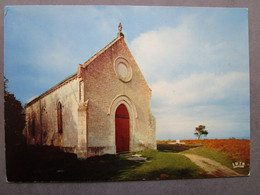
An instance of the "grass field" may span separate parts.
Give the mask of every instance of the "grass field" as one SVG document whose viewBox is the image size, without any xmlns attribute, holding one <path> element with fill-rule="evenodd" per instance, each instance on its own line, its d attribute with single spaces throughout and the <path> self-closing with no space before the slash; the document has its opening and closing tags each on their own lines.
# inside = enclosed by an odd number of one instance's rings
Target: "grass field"
<svg viewBox="0 0 260 195">
<path fill-rule="evenodd" d="M 194 154 L 206 157 L 221 163 L 222 164 L 234 170 L 239 173 L 244 175 L 248 175 L 250 170 L 250 140 L 244 139 L 204 139 L 202 140 L 182 140 L 181 143 L 185 143 L 186 147 L 190 146 L 195 148 L 191 150 L 187 150 L 181 153 L 185 153 Z M 233 167 L 232 163 L 236 163 L 234 162 L 244 162 L 246 167 L 242 168 L 233 169 Z M 171 144 L 166 144 L 174 141 L 167 141 L 157 141 L 157 144 L 160 148 L 160 145 L 165 145 L 165 149 L 166 148 L 171 146 Z"/>
<path fill-rule="evenodd" d="M 250 162 L 250 140 L 244 139 L 206 139 L 202 140 L 184 140 L 185 143 L 189 145 L 193 145 L 200 144 L 208 148 L 212 148 L 226 153 L 231 158 L 237 161 L 244 162 L 249 166 Z"/>
<path fill-rule="evenodd" d="M 243 175 L 248 175 L 249 173 L 249 166 L 247 165 L 243 168 L 238 168 L 234 169 L 232 163 L 234 163 L 237 161 L 231 158 L 230 158 L 228 154 L 220 151 L 216 149 L 204 147 L 198 147 L 194 149 L 192 150 L 180 152 L 182 153 L 185 154 L 194 154 L 208 158 L 220 163 L 225 166 Z"/>
<path fill-rule="evenodd" d="M 182 140 L 181 143 L 185 143 L 186 146 L 202 146 L 208 148 L 212 148 L 225 153 L 232 159 L 237 161 L 244 162 L 248 165 L 250 165 L 250 140 L 246 139 L 204 139 L 200 140 Z M 168 141 L 157 141 L 157 145 L 170 143 L 174 141 L 166 140 Z"/>
<path fill-rule="evenodd" d="M 41 181 L 45 182 L 54 181 L 76 182 L 115 181 L 151 180 L 203 178 L 208 177 L 207 173 L 182 154 L 194 154 L 206 157 L 216 161 L 232 169 L 232 162 L 235 161 L 228 152 L 215 149 L 204 143 L 191 143 L 191 141 L 186 144 L 170 144 L 162 143 L 158 144 L 158 151 L 154 150 L 147 150 L 138 153 L 147 158 L 147 162 L 138 162 L 127 160 L 129 156 L 125 155 L 107 155 L 95 157 L 91 157 L 87 159 L 77 159 L 76 155 L 62 152 L 57 148 L 53 147 L 39 147 L 22 145 L 18 147 L 8 148 L 6 158 L 6 163 L 8 180 L 12 182 L 28 182 Z M 249 163 L 245 169 L 236 169 L 240 174 L 247 175 L 249 170 Z"/>
<path fill-rule="evenodd" d="M 7 156 L 7 160 L 8 180 L 13 182 L 54 181 L 94 181 L 111 181 L 146 180 L 172 179 L 195 178 L 202 178 L 203 171 L 184 156 L 178 154 L 162 152 L 151 150 L 144 151 L 139 153 L 148 158 L 148 162 L 136 162 L 127 160 L 128 156 L 122 155 L 106 155 L 97 157 L 93 157 L 83 160 L 77 159 L 75 155 L 64 153 L 55 148 L 24 146 L 26 148 L 20 147 L 15 151 Z"/>
<path fill-rule="evenodd" d="M 150 180 L 171 179 L 180 179 L 197 178 L 201 178 L 204 171 L 194 164 L 186 157 L 178 154 L 164 152 L 160 152 L 153 150 L 150 150 L 139 153 L 141 154 L 149 159 L 150 162 L 146 162 L 139 166 L 134 169 L 125 171 L 119 176 L 118 180 Z"/>
</svg>

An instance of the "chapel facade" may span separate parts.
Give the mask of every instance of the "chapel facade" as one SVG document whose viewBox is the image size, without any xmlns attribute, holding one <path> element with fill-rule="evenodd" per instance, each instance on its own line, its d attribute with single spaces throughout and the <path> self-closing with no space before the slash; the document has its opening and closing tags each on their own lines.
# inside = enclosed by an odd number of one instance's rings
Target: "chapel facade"
<svg viewBox="0 0 260 195">
<path fill-rule="evenodd" d="M 56 146 L 67 152 L 71 152 L 77 154 L 78 158 L 86 158 L 91 156 L 107 154 L 116 154 L 122 152 L 132 152 L 139 151 L 150 148 L 156 150 L 155 125 L 155 119 L 150 110 L 151 90 L 133 57 L 124 39 L 121 25 L 119 25 L 118 37 L 84 63 L 79 65 L 77 72 L 64 80 L 44 93 L 28 102 L 25 106 L 26 114 L 26 130 L 27 144 L 38 145 Z"/>
</svg>

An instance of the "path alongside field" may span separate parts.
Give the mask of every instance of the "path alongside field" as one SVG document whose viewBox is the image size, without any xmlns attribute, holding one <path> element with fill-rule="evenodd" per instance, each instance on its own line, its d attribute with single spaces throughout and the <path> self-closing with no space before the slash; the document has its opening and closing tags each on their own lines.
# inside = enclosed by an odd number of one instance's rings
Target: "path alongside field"
<svg viewBox="0 0 260 195">
<path fill-rule="evenodd" d="M 190 160 L 203 169 L 209 174 L 214 176 L 217 177 L 242 176 L 242 175 L 230 169 L 215 161 L 208 158 L 207 158 L 200 156 L 192 154 L 181 154 L 183 155 L 190 159 Z"/>
</svg>

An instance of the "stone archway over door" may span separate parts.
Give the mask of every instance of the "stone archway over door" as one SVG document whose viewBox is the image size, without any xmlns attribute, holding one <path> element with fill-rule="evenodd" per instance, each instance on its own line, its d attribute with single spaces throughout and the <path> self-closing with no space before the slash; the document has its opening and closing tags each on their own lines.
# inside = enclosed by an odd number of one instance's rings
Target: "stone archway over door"
<svg viewBox="0 0 260 195">
<path fill-rule="evenodd" d="M 116 140 L 116 152 L 120 152 L 129 151 L 130 134 L 129 129 L 129 114 L 127 109 L 125 105 L 124 104 L 120 104 L 117 108 L 115 115 L 115 122 Z"/>
<path fill-rule="evenodd" d="M 117 153 L 116 144 L 116 115 L 115 117 L 116 113 L 118 107 L 123 104 L 127 110 L 128 111 L 129 119 L 129 151 L 134 151 L 135 147 L 134 140 L 136 123 L 136 119 L 138 118 L 135 106 L 133 102 L 130 98 L 125 95 L 117 95 L 112 101 L 108 109 L 108 111 L 107 115 L 110 116 L 110 125 L 111 135 L 115 136 L 111 139 L 112 143 L 113 151 L 112 153 L 116 154 Z"/>
</svg>

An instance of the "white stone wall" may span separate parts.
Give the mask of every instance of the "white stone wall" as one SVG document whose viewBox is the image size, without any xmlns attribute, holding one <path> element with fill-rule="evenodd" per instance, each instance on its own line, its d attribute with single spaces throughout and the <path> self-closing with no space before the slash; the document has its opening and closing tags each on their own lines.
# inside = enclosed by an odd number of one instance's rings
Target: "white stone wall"
<svg viewBox="0 0 260 195">
<path fill-rule="evenodd" d="M 55 90 L 51 93 L 41 98 L 36 102 L 26 107 L 27 131 L 28 144 L 52 145 L 66 147 L 73 147 L 77 146 L 78 140 L 77 124 L 78 120 L 79 89 L 79 79 L 77 78 L 61 86 Z M 62 119 L 63 133 L 60 135 L 58 131 L 57 104 L 60 101 L 62 105 Z M 35 115 L 36 125 L 36 133 L 34 137 L 30 134 L 32 126 L 32 121 L 33 115 Z"/>
</svg>

